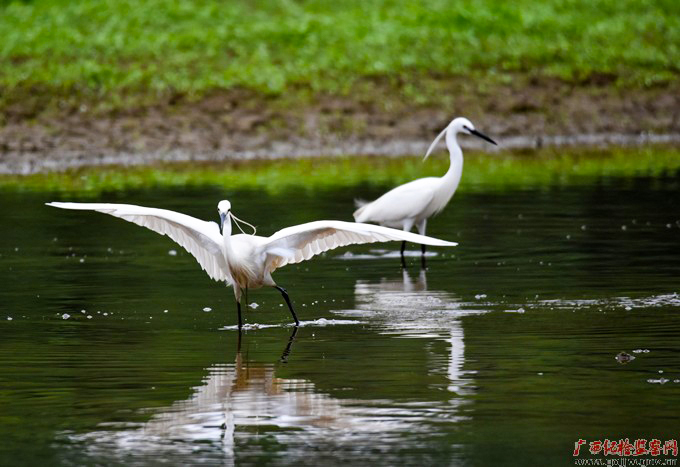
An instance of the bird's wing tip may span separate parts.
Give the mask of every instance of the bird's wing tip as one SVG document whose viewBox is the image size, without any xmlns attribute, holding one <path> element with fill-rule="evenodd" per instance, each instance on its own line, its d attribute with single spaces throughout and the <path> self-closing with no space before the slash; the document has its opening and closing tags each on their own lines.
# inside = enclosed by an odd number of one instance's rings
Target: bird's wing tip
<svg viewBox="0 0 680 467">
<path fill-rule="evenodd" d="M 62 208 L 68 208 L 74 204 L 75 203 L 63 202 L 49 202 L 44 204 L 51 207 Z"/>
<path fill-rule="evenodd" d="M 451 242 L 442 240 L 442 242 L 435 246 L 442 246 L 451 247 L 458 246 L 458 243 L 456 242 Z"/>
</svg>

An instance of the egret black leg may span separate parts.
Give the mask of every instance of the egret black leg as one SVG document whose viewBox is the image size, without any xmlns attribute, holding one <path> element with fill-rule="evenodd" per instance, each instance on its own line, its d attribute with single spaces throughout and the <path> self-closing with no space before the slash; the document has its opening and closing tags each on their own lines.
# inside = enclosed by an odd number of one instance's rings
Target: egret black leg
<svg viewBox="0 0 680 467">
<path fill-rule="evenodd" d="M 237 306 L 238 322 L 238 326 L 239 332 L 242 328 L 242 322 L 241 305 L 239 301 L 237 301 Z"/>
<path fill-rule="evenodd" d="M 426 235 L 426 231 L 427 219 L 423 219 L 418 225 L 418 231 L 420 235 Z M 422 268 L 426 268 L 426 259 L 425 261 L 426 246 L 425 244 L 421 244 L 421 264 Z"/>
<path fill-rule="evenodd" d="M 296 315 L 288 295 L 286 290 L 283 288 L 279 286 L 275 286 L 275 287 L 282 295 L 285 301 L 288 306 L 292 316 L 295 322 L 295 326 L 299 326 L 299 321 Z"/>
<path fill-rule="evenodd" d="M 406 246 L 406 241 L 402 241 L 400 253 L 402 267 L 406 268 L 406 264 L 405 260 L 404 253 Z"/>
</svg>

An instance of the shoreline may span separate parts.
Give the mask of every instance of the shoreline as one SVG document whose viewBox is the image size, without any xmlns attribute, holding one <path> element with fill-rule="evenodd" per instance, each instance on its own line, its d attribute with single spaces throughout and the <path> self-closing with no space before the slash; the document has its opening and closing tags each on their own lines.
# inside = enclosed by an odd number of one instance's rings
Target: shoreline
<svg viewBox="0 0 680 467">
<path fill-rule="evenodd" d="M 32 174 L 106 165 L 135 166 L 179 162 L 217 162 L 265 159 L 366 155 L 399 156 L 424 154 L 434 137 L 456 116 L 466 116 L 480 130 L 497 140 L 500 145 L 497 149 L 465 137 L 461 138 L 462 147 L 487 151 L 525 151 L 554 147 L 604 147 L 609 148 L 658 144 L 680 147 L 680 81 L 659 87 L 622 89 L 607 84 L 575 84 L 552 79 L 530 80 L 519 76 L 513 82 L 476 90 L 463 87 L 460 77 L 442 78 L 428 93 L 428 101 L 418 104 L 406 97 L 401 89 L 388 83 L 372 83 L 372 92 L 351 93 L 346 95 L 312 94 L 300 101 L 290 96 L 265 96 L 242 90 L 219 90 L 195 100 L 180 96 L 162 96 L 155 103 L 104 111 L 94 102 L 76 102 L 69 106 L 35 107 L 35 103 L 17 101 L 12 107 L 3 109 L 0 121 L 0 174 Z"/>
<path fill-rule="evenodd" d="M 48 152 L 49 158 L 42 153 L 7 152 L 0 155 L 0 175 L 31 175 L 55 173 L 88 168 L 107 167 L 137 167 L 167 164 L 243 162 L 252 161 L 268 161 L 284 159 L 302 159 L 356 157 L 402 157 L 423 155 L 431 143 L 412 140 L 403 140 L 380 144 L 371 141 L 339 142 L 334 146 L 326 146 L 312 142 L 301 144 L 280 141 L 272 143 L 272 148 L 237 151 L 226 153 L 218 151 L 193 153 L 185 150 L 146 152 L 106 152 L 96 153 L 84 151 L 58 152 Z M 475 140 L 465 140 L 460 144 L 464 149 L 484 153 L 501 153 L 556 148 L 583 149 L 601 149 L 606 150 L 660 145 L 674 147 L 680 146 L 680 133 L 668 134 L 593 134 L 534 137 L 520 136 L 505 137 L 499 141 L 499 146 L 490 148 Z"/>
</svg>

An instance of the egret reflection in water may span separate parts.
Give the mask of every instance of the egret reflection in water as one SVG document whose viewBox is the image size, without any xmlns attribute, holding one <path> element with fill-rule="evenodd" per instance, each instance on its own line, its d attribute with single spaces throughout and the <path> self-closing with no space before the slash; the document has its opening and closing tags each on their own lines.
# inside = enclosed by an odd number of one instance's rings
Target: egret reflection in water
<svg viewBox="0 0 680 467">
<path fill-rule="evenodd" d="M 201 384 L 192 389 L 192 394 L 188 399 L 177 401 L 167 408 L 154 411 L 148 421 L 141 423 L 102 424 L 98 430 L 81 434 L 65 433 L 68 440 L 79 452 L 94 457 L 129 461 L 133 459 L 172 458 L 177 462 L 189 462 L 193 455 L 200 453 L 202 461 L 215 461 L 233 463 L 240 443 L 247 443 L 251 436 L 259 437 L 268 436 L 281 446 L 291 450 L 279 452 L 288 460 L 294 455 L 305 456 L 303 446 L 330 444 L 329 451 L 361 446 L 367 439 L 379 446 L 382 441 L 386 446 L 401 433 L 408 432 L 417 424 L 433 418 L 432 408 L 422 402 L 397 404 L 390 400 L 340 399 L 320 391 L 313 382 L 305 379 L 277 377 L 277 364 L 251 361 L 241 349 L 240 337 L 234 363 L 214 365 L 206 369 L 207 375 Z M 294 358 L 294 345 L 298 328 L 294 329 L 282 352 L 281 362 Z M 450 422 L 456 418 L 441 412 L 442 421 Z"/>
<path fill-rule="evenodd" d="M 461 317 L 485 312 L 484 310 L 474 309 L 447 291 L 428 290 L 426 269 L 420 268 L 417 278 L 412 278 L 407 269 L 402 267 L 401 279 L 381 279 L 378 283 L 359 279 L 355 285 L 355 300 L 357 309 L 346 314 L 359 316 L 378 324 L 384 333 L 397 334 L 403 337 L 420 338 L 433 338 L 445 340 L 449 346 L 447 373 L 450 391 L 459 394 L 469 394 L 470 381 L 467 374 L 463 369 L 465 344 Z"/>
</svg>

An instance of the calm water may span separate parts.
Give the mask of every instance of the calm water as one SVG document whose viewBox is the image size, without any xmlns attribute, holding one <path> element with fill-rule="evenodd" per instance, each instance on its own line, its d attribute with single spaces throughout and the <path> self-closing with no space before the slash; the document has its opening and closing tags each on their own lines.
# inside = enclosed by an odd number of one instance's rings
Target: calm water
<svg viewBox="0 0 680 467">
<path fill-rule="evenodd" d="M 577 439 L 678 439 L 680 399 L 680 223 L 678 178 L 585 180 L 582 184 L 513 192 L 459 193 L 443 214 L 431 222 L 429 234 L 461 242 L 455 249 L 433 249 L 423 270 L 414 246 L 407 270 L 400 269 L 396 243 L 344 248 L 276 272 L 275 279 L 290 292 L 304 325 L 291 337 L 290 318 L 277 291 L 265 289 L 249 293 L 246 323 L 263 325 L 238 336 L 232 290 L 209 280 L 187 253 L 163 236 L 98 213 L 60 211 L 41 205 L 57 195 L 0 193 L 0 433 L 0 465 L 319 463 L 454 465 L 573 465 L 572 450 Z M 284 226 L 325 218 L 351 218 L 353 196 L 376 197 L 384 189 L 363 187 L 335 192 L 291 192 L 275 196 L 207 187 L 202 189 L 105 193 L 98 200 L 164 207 L 215 220 L 217 200 L 231 198 L 235 213 L 269 234 Z M 636 358 L 625 365 L 615 358 L 622 351 Z"/>
</svg>

